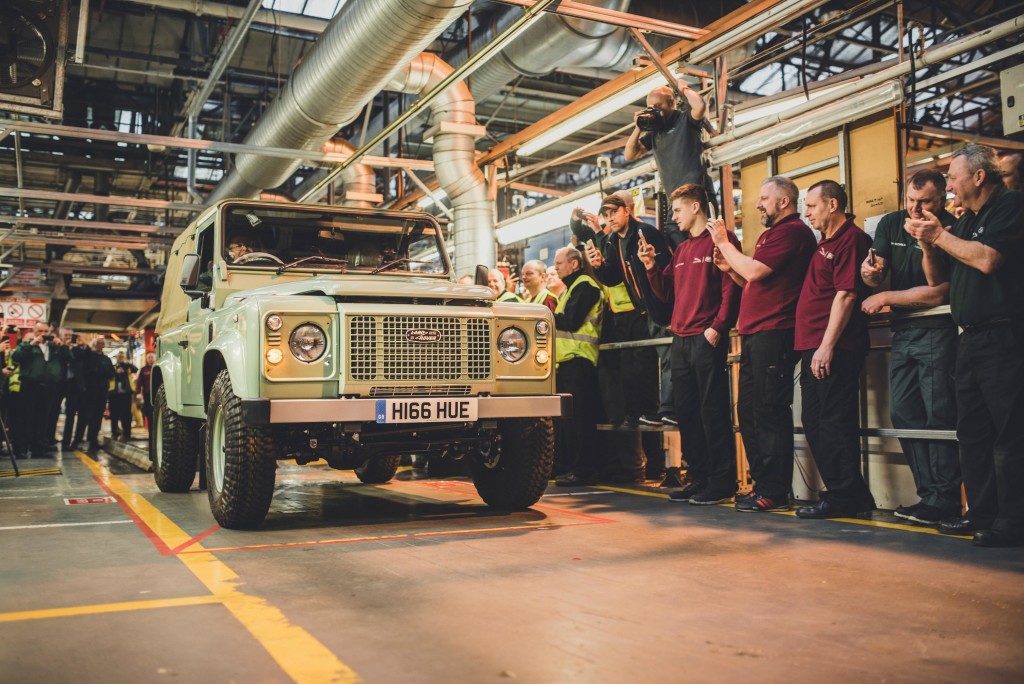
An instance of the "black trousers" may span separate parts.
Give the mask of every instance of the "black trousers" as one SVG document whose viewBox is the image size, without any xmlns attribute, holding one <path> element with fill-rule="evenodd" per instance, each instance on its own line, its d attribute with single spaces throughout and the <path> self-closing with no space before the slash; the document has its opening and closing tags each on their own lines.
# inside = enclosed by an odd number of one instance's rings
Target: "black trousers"
<svg viewBox="0 0 1024 684">
<path fill-rule="evenodd" d="M 119 394 L 111 393 L 109 397 L 109 408 L 110 416 L 111 436 L 115 438 L 122 435 L 126 439 L 130 436 L 132 423 L 131 404 L 133 397 L 131 394 Z"/>
<path fill-rule="evenodd" d="M 735 493 L 737 487 L 735 443 L 732 426 L 727 367 L 728 339 L 723 337 L 717 347 L 712 347 L 703 334 L 674 338 L 671 352 L 672 380 L 675 414 L 679 422 L 682 456 L 689 466 L 687 475 L 697 482 L 704 483 L 711 492 L 727 495 Z"/>
<path fill-rule="evenodd" d="M 893 331 L 890 376 L 890 411 L 893 427 L 903 429 L 953 430 L 956 424 L 956 407 L 954 373 L 957 343 L 956 329 L 951 326 L 944 328 L 907 328 Z M 961 508 L 960 490 L 961 482 L 958 447 L 954 441 L 900 438 L 901 447 L 913 475 L 918 496 L 923 503 L 941 510 L 948 515 L 959 515 Z"/>
<path fill-rule="evenodd" d="M 90 447 L 98 446 L 98 440 L 105 408 L 106 408 L 108 391 L 106 387 L 100 388 L 88 388 L 82 396 L 78 423 L 76 427 L 74 441 L 79 443 L 86 435 Z"/>
<path fill-rule="evenodd" d="M 49 451 L 50 440 L 53 436 L 53 431 L 47 432 L 50 427 L 49 420 L 53 406 L 57 398 L 57 386 L 53 384 L 43 384 L 24 380 L 21 385 L 20 396 L 20 401 L 24 402 L 24 412 L 23 416 L 26 422 L 26 431 L 28 448 L 33 452 L 33 456 L 41 457 Z"/>
<path fill-rule="evenodd" d="M 970 516 L 997 529 L 1014 532 L 1024 531 L 1024 322 L 976 332 L 966 332 L 960 335 L 957 355 L 956 394 L 958 412 L 957 431 L 960 448 L 960 459 Z"/>
<path fill-rule="evenodd" d="M 603 464 L 603 454 L 597 438 L 597 418 L 600 410 L 596 367 L 587 359 L 576 357 L 558 364 L 556 375 L 557 392 L 571 394 L 573 398 L 573 414 L 571 418 L 557 421 L 557 431 L 556 472 L 563 473 L 573 471 L 580 475 L 597 475 Z"/>
<path fill-rule="evenodd" d="M 859 381 L 864 362 L 864 355 L 844 350 L 836 349 L 833 356 L 830 374 L 821 380 L 815 378 L 811 370 L 811 360 L 815 350 L 804 351 L 802 355 L 801 376 L 802 422 L 811 451 L 827 490 L 820 495 L 844 511 L 857 512 L 874 508 L 874 500 L 862 475 L 860 467 L 859 424 Z"/>
<path fill-rule="evenodd" d="M 763 496 L 785 500 L 792 488 L 794 456 L 794 429 L 792 409 L 794 394 L 794 373 L 799 354 L 793 350 L 794 329 L 757 332 L 741 337 L 741 360 L 739 380 L 738 405 L 739 423 L 751 475 L 755 484 L 755 491 Z"/>
<path fill-rule="evenodd" d="M 75 389 L 71 389 L 66 393 L 64 402 L 65 406 L 65 420 L 62 435 L 62 445 L 66 448 L 72 444 L 74 436 L 76 432 L 76 423 L 84 424 L 84 408 L 82 404 L 84 394 L 81 390 Z"/>
<path fill-rule="evenodd" d="M 659 401 L 659 374 L 657 350 L 653 347 L 641 347 L 611 352 L 620 354 L 620 369 L 625 402 L 624 411 L 627 416 L 638 417 L 643 414 L 656 412 Z M 616 342 L 638 341 L 650 339 L 650 335 L 646 315 L 634 310 L 613 315 Z"/>
<path fill-rule="evenodd" d="M 57 424 L 59 419 L 61 405 L 64 401 L 66 393 L 66 382 L 63 381 L 54 387 L 54 397 L 51 406 L 45 432 L 47 441 L 55 441 Z"/>
</svg>

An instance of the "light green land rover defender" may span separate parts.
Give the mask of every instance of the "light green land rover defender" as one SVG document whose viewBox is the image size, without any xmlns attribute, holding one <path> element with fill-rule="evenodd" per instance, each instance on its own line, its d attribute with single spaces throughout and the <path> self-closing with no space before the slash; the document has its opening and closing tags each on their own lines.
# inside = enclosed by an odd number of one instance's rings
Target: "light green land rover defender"
<svg viewBox="0 0 1024 684">
<path fill-rule="evenodd" d="M 165 492 L 189 491 L 198 468 L 204 468 L 209 500 L 216 522 L 227 528 L 250 528 L 261 524 L 272 502 L 277 459 L 293 459 L 301 465 L 323 458 L 332 468 L 353 470 L 364 483 L 385 483 L 393 477 L 403 454 L 470 460 L 473 482 L 487 505 L 515 511 L 535 504 L 544 491 L 554 458 L 553 420 L 571 411 L 570 397 L 555 393 L 553 316 L 545 306 L 496 302 L 487 287 L 456 285 L 438 223 L 426 214 L 228 199 L 207 209 L 175 242 L 169 259 L 158 330 L 158 358 L 152 381 L 154 421 L 149 444 L 158 487 Z"/>
</svg>

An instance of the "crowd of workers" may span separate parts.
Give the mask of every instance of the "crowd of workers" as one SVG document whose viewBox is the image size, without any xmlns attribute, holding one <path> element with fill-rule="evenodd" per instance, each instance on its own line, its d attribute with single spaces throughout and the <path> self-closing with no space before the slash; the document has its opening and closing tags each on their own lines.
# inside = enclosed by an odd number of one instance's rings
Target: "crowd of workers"
<svg viewBox="0 0 1024 684">
<path fill-rule="evenodd" d="M 893 313 L 890 410 L 894 427 L 904 430 L 955 431 L 957 440 L 905 437 L 900 439 L 920 501 L 896 509 L 896 516 L 950 534 L 971 534 L 977 546 L 1024 546 L 1024 197 L 1020 185 L 1020 154 L 999 158 L 993 148 L 968 143 L 953 155 L 947 175 L 931 169 L 917 172 L 906 181 L 906 209 L 883 216 L 873 240 L 848 212 L 846 189 L 832 179 L 816 182 L 805 191 L 803 216 L 798 210 L 799 191 L 793 180 L 779 175 L 764 179 L 756 206 L 764 229 L 749 256 L 716 212 L 704 166 L 692 161 L 702 114 L 699 95 L 684 90 L 689 112 L 678 111 L 667 88 L 650 94 L 647 112 L 658 112 L 663 123 L 652 133 L 636 129 L 625 147 L 627 160 L 653 150 L 661 174 L 678 179 L 695 163 L 697 170 L 671 189 L 671 227 L 660 229 L 636 219 L 628 191 L 607 195 L 597 216 L 575 209 L 570 220 L 574 243 L 556 252 L 553 265 L 565 290 L 555 301 L 558 389 L 574 396 L 574 414 L 559 433 L 556 485 L 573 486 L 641 477 L 642 461 L 623 456 L 613 442 L 596 438 L 598 421 L 612 422 L 616 397 L 625 397 L 625 427 L 642 422 L 677 424 L 687 471 L 670 494 L 669 501 L 702 505 L 734 502 L 738 512 L 789 510 L 794 466 L 794 381 L 798 365 L 803 431 L 825 487 L 816 502 L 796 508 L 796 516 L 812 519 L 863 516 L 875 510 L 875 500 L 861 472 L 859 383 L 869 347 L 868 316 L 888 307 Z M 740 337 L 739 426 L 754 486 L 750 493 L 739 497 L 727 361 L 730 330 Z M 671 396 L 654 411 L 658 383 L 651 346 L 615 350 L 606 359 L 621 374 L 617 394 L 600 381 L 606 360 L 598 345 L 660 337 L 663 324 L 671 333 L 660 364 L 671 376 L 660 384 Z M 913 311 L 949 303 L 951 314 L 920 316 Z M 531 295 L 542 287 L 536 278 L 543 265 L 531 262 Z M 500 272 L 490 286 L 504 293 Z M 946 210 L 948 192 L 955 215 Z"/>
<path fill-rule="evenodd" d="M 81 448 L 98 449 L 103 418 L 109 409 L 110 431 L 114 439 L 126 442 L 130 439 L 133 424 L 141 425 L 151 419 L 149 381 L 155 354 L 146 354 L 144 367 L 139 369 L 127 359 L 125 352 L 118 352 L 113 361 L 105 352 L 105 337 L 95 335 L 87 344 L 70 328 L 60 328 L 56 336 L 46 321 L 38 321 L 17 340 L 5 335 L 0 342 L 0 416 L 5 433 L 0 445 L 12 448 L 15 458 L 49 458 L 56 452 L 58 443 L 64 451 Z M 62 432 L 57 433 L 58 419 L 62 411 L 65 417 Z"/>
</svg>

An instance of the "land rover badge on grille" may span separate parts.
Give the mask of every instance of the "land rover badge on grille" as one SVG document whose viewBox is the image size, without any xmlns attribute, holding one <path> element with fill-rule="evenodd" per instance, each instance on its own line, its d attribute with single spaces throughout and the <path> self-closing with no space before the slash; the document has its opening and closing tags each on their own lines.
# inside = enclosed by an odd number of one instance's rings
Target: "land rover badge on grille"
<svg viewBox="0 0 1024 684">
<path fill-rule="evenodd" d="M 435 343 L 441 341 L 442 337 L 441 331 L 436 329 L 425 329 L 415 328 L 406 331 L 406 337 L 410 342 L 427 344 L 428 343 Z"/>
</svg>

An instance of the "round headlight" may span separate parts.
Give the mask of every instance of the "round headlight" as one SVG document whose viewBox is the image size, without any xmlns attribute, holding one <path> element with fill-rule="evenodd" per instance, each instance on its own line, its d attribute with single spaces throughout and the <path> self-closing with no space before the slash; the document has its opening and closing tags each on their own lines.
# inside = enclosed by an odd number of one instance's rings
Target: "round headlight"
<svg viewBox="0 0 1024 684">
<path fill-rule="evenodd" d="M 275 365 L 280 363 L 283 359 L 283 353 L 280 349 L 275 347 L 267 350 L 266 354 L 266 358 L 268 362 Z"/>
<path fill-rule="evenodd" d="M 522 331 L 515 327 L 511 327 L 502 331 L 497 338 L 497 347 L 500 354 L 505 360 L 511 363 L 517 362 L 525 356 L 527 349 L 527 337 Z"/>
<path fill-rule="evenodd" d="M 281 317 L 275 314 L 267 317 L 266 321 L 266 325 L 268 329 L 272 331 L 276 331 L 280 330 L 283 324 Z"/>
<path fill-rule="evenodd" d="M 538 364 L 542 365 L 547 364 L 550 358 L 549 353 L 545 350 L 539 350 L 536 355 L 536 360 Z"/>
<path fill-rule="evenodd" d="M 309 363 L 317 360 L 323 356 L 327 347 L 327 341 L 324 331 L 316 325 L 307 323 L 299 326 L 290 334 L 288 347 L 298 360 Z"/>
<path fill-rule="evenodd" d="M 549 323 L 545 320 L 541 320 L 536 323 L 536 334 L 540 336 L 544 336 L 549 333 L 550 327 Z"/>
</svg>

